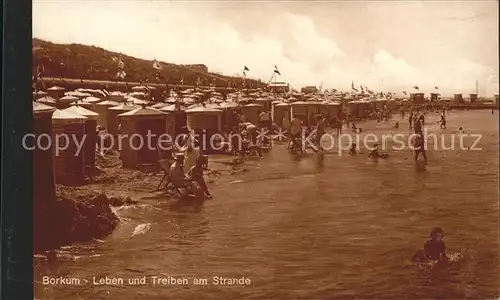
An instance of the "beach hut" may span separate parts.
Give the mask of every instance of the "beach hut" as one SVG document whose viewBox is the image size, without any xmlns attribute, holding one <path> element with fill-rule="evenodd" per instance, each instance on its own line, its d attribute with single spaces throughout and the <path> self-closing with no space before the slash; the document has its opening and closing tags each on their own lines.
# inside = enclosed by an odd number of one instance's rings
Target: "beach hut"
<svg viewBox="0 0 500 300">
<path fill-rule="evenodd" d="M 388 103 L 388 100 L 386 99 L 384 99 L 380 98 L 382 99 L 377 99 L 374 101 L 375 105 L 375 109 L 380 109 L 380 110 L 384 108 Z"/>
<path fill-rule="evenodd" d="M 424 104 L 425 102 L 425 97 L 424 93 L 411 93 L 410 96 L 410 102 L 413 104 L 419 105 L 420 104 Z"/>
<path fill-rule="evenodd" d="M 84 153 L 84 158 L 85 166 L 91 169 L 91 170 L 95 168 L 95 154 L 97 138 L 97 121 L 99 115 L 95 112 L 78 105 L 76 105 L 63 110 L 63 112 L 68 112 L 72 114 L 79 115 L 86 117 L 85 124 L 85 138 L 83 147 Z"/>
<path fill-rule="evenodd" d="M 199 142 L 206 143 L 198 146 L 208 153 L 214 152 L 218 149 L 214 149 L 214 145 L 213 136 L 216 134 L 220 134 L 222 129 L 222 110 L 212 107 L 211 107 L 201 105 L 196 107 L 192 108 L 186 110 L 187 118 L 187 126 L 189 130 L 193 132 L 198 136 L 200 136 Z"/>
<path fill-rule="evenodd" d="M 469 94 L 469 99 L 471 103 L 473 103 L 477 102 L 478 98 L 478 95 L 475 93 L 471 93 L 473 94 Z"/>
<path fill-rule="evenodd" d="M 142 165 L 156 165 L 159 159 L 157 147 L 158 145 L 158 138 L 166 133 L 166 114 L 159 110 L 146 107 L 141 107 L 134 110 L 118 115 L 119 121 L 121 125 L 121 133 L 123 137 L 120 151 L 123 168 L 136 168 Z"/>
<path fill-rule="evenodd" d="M 71 104 L 71 106 L 78 105 L 82 107 L 86 108 L 90 110 L 95 111 L 95 104 L 102 101 L 101 99 L 96 97 L 90 96 L 91 97 L 87 97 L 81 100 Z"/>
<path fill-rule="evenodd" d="M 57 100 L 58 99 L 64 96 L 66 89 L 62 87 L 57 86 L 53 86 L 47 89 L 47 95 Z"/>
<path fill-rule="evenodd" d="M 112 101 L 119 103 L 121 103 L 125 101 L 125 98 L 126 94 L 118 91 L 113 91 L 115 92 L 111 92 L 109 96 L 109 100 Z"/>
<path fill-rule="evenodd" d="M 461 93 L 456 93 L 458 94 L 454 94 L 454 98 L 453 98 L 455 103 L 459 104 L 460 103 L 464 103 L 464 101 L 463 97 Z"/>
<path fill-rule="evenodd" d="M 247 122 L 251 122 L 252 124 L 257 125 L 259 124 L 259 116 L 260 112 L 262 112 L 264 108 L 261 104 L 254 103 L 250 103 L 241 107 L 241 112 L 244 116 Z"/>
<path fill-rule="evenodd" d="M 167 113 L 169 117 L 167 119 L 167 125 L 168 133 L 174 136 L 178 134 L 182 133 L 183 129 L 187 126 L 187 116 L 186 111 L 185 113 L 186 108 L 184 103 L 178 102 L 178 103 L 171 105 L 166 106 L 160 109 L 160 111 Z"/>
<path fill-rule="evenodd" d="M 499 107 L 500 103 L 500 98 L 498 93 L 496 94 L 494 94 L 494 100 L 497 107 Z"/>
<path fill-rule="evenodd" d="M 160 109 L 171 104 L 163 102 L 158 102 L 160 103 L 157 103 L 151 106 L 151 108 Z"/>
<path fill-rule="evenodd" d="M 52 133 L 52 115 L 56 108 L 37 102 L 33 102 L 34 130 L 35 138 L 40 141 L 38 146 L 33 149 L 33 191 L 34 211 L 37 212 L 41 211 L 47 204 L 55 200 L 55 186 L 54 163 L 54 155 L 51 143 Z"/>
<path fill-rule="evenodd" d="M 80 91 L 70 91 L 65 93 L 65 96 L 71 96 L 76 97 L 81 100 L 82 99 L 86 98 L 91 96 L 91 94 Z"/>
<path fill-rule="evenodd" d="M 304 125 L 308 126 L 309 117 L 308 116 L 308 112 L 307 107 L 308 109 L 308 103 L 303 101 L 296 101 L 290 104 L 290 112 L 292 119 L 296 116 L 300 118 L 304 123 Z"/>
<path fill-rule="evenodd" d="M 365 116 L 365 105 L 364 101 L 360 100 L 355 100 L 348 103 L 348 110 L 350 114 L 353 118 L 364 118 Z"/>
<path fill-rule="evenodd" d="M 129 103 L 122 103 L 122 104 L 108 108 L 107 121 L 107 130 L 109 134 L 114 135 L 118 135 L 119 121 L 118 115 L 137 109 L 141 107 L 141 106 Z"/>
<path fill-rule="evenodd" d="M 433 102 L 437 102 L 439 97 L 439 93 L 430 93 L 430 98 L 431 96 L 430 101 Z"/>
<path fill-rule="evenodd" d="M 32 93 L 34 102 L 35 100 L 43 97 L 47 95 L 47 93 L 43 91 L 37 91 Z"/>
<path fill-rule="evenodd" d="M 326 114 L 327 116 L 327 120 L 331 120 L 335 119 L 340 120 L 342 116 L 342 104 L 338 102 L 328 102 L 323 104 L 325 107 Z"/>
<path fill-rule="evenodd" d="M 224 101 L 219 104 L 219 106 L 222 111 L 222 130 L 225 132 L 229 132 L 231 129 L 231 127 L 235 126 L 238 122 L 237 114 L 236 113 L 238 106 L 238 104 L 234 102 L 230 101 Z"/>
<path fill-rule="evenodd" d="M 267 111 L 271 111 L 271 105 L 272 99 L 267 97 L 260 97 L 255 99 L 254 103 L 261 104 L 263 106 L 263 110 Z"/>
<path fill-rule="evenodd" d="M 74 96 L 66 96 L 56 99 L 56 107 L 59 109 L 64 109 L 70 107 L 71 105 L 79 100 L 79 98 Z"/>
<path fill-rule="evenodd" d="M 43 97 L 39 98 L 35 101 L 49 106 L 56 107 L 56 100 L 53 98 L 49 96 L 45 96 Z"/>
<path fill-rule="evenodd" d="M 84 153 L 84 149 L 78 149 L 77 142 L 82 141 L 85 133 L 85 123 L 87 118 L 83 116 L 74 114 L 60 110 L 56 110 L 52 116 L 52 140 L 54 144 L 55 162 L 55 182 L 59 184 L 68 185 L 81 185 L 84 181 L 85 168 Z M 60 146 L 56 147 L 58 141 Z M 67 147 L 62 147 L 67 144 Z"/>
<path fill-rule="evenodd" d="M 108 120 L 109 108 L 111 107 L 118 106 L 120 103 L 109 100 L 105 100 L 107 101 L 100 102 L 95 104 L 95 111 L 99 114 L 98 123 L 101 126 L 103 126 L 107 128 L 108 124 Z"/>
<path fill-rule="evenodd" d="M 317 116 L 322 113 L 322 109 L 323 107 L 322 103 L 314 100 L 312 101 L 308 101 L 307 104 L 307 108 L 308 120 L 307 125 L 311 126 L 315 126 L 317 124 L 318 118 Z"/>
<path fill-rule="evenodd" d="M 275 123 L 281 127 L 283 126 L 283 119 L 286 117 L 290 122 L 290 105 L 291 104 L 282 102 L 274 105 L 273 106 L 272 117 Z"/>
</svg>

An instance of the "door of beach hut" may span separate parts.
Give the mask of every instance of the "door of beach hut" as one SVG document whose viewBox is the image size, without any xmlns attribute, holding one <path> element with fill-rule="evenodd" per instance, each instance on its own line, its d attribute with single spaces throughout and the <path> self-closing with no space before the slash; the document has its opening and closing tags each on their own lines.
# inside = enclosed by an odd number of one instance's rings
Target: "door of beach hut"
<svg viewBox="0 0 500 300">
<path fill-rule="evenodd" d="M 117 106 L 120 104 L 118 103 L 113 101 L 107 100 L 106 101 L 100 102 L 95 105 L 95 111 L 99 114 L 98 123 L 99 125 L 104 127 L 107 128 L 108 126 L 108 117 L 109 113 L 108 109 L 111 107 Z"/>
<path fill-rule="evenodd" d="M 56 110 L 52 116 L 52 141 L 62 143 L 60 147 L 54 147 L 55 161 L 55 175 L 56 183 L 67 185 L 81 185 L 84 181 L 85 167 L 84 154 L 84 150 L 79 148 L 75 141 L 82 141 L 84 134 L 86 117 L 59 110 Z M 67 147 L 62 147 L 62 145 L 67 145 Z"/>
<path fill-rule="evenodd" d="M 292 118 L 296 117 L 300 118 L 303 122 L 305 126 L 309 126 L 309 119 L 307 102 L 300 101 L 296 101 L 296 102 L 291 103 L 290 108 L 291 112 L 291 116 Z"/>
<path fill-rule="evenodd" d="M 307 107 L 308 116 L 309 120 L 308 124 L 311 126 L 315 126 L 317 123 L 318 119 L 318 115 L 321 114 L 321 104 L 320 102 L 310 101 L 312 102 L 308 102 Z"/>
<path fill-rule="evenodd" d="M 126 103 L 119 104 L 121 105 L 110 107 L 108 108 L 107 119 L 107 129 L 108 133 L 114 136 L 119 134 L 118 130 L 119 126 L 119 120 L 118 115 L 127 112 L 140 108 L 142 106 Z"/>
<path fill-rule="evenodd" d="M 40 139 L 43 143 L 43 147 L 38 146 L 33 149 L 33 188 L 34 212 L 38 211 L 53 201 L 55 201 L 55 186 L 54 163 L 54 154 L 52 144 L 49 139 L 42 139 L 41 136 L 47 136 L 52 137 L 52 115 L 55 110 L 55 108 L 39 103 L 33 101 L 34 129 L 35 139 Z M 46 145 L 48 145 L 48 149 L 44 149 Z"/>
<path fill-rule="evenodd" d="M 189 130 L 193 132 L 199 137 L 198 142 L 203 144 L 197 146 L 201 147 L 202 151 L 206 151 L 208 153 L 212 153 L 216 148 L 215 142 L 212 137 L 217 134 L 220 134 L 221 130 L 221 125 L 222 111 L 214 108 L 202 107 L 197 107 L 195 108 L 186 110 L 187 118 L 187 126 Z"/>
<path fill-rule="evenodd" d="M 137 130 L 139 135 L 143 137 L 151 137 L 147 139 L 147 146 L 145 142 L 145 144 L 139 151 L 138 156 L 139 154 L 138 165 L 152 164 L 156 164 L 158 160 L 158 151 L 157 153 L 158 140 L 160 136 L 166 133 L 165 118 L 144 119 L 137 120 Z"/>
<path fill-rule="evenodd" d="M 155 109 L 144 107 L 118 115 L 120 121 L 123 138 L 121 142 L 120 152 L 122 160 L 122 164 L 124 168 L 136 168 L 141 165 L 150 164 L 156 164 L 158 160 L 157 143 L 159 136 L 166 133 L 165 118 L 165 113 Z M 148 130 L 151 136 L 148 139 Z"/>
<path fill-rule="evenodd" d="M 257 125 L 259 124 L 259 115 L 262 110 L 263 110 L 263 106 L 261 104 L 253 103 L 252 104 L 248 104 L 242 107 L 241 108 L 242 113 L 244 116 L 247 122 L 251 122 L 252 124 Z"/>
<path fill-rule="evenodd" d="M 289 120 L 287 121 L 290 122 L 290 105 L 287 103 L 279 103 L 273 106 L 273 119 L 275 123 L 281 127 L 283 126 L 283 120 L 285 117 Z"/>
<path fill-rule="evenodd" d="M 85 123 L 85 140 L 83 141 L 84 145 L 83 144 L 84 158 L 85 166 L 91 170 L 95 168 L 95 154 L 97 138 L 97 124 L 98 114 L 92 111 L 79 106 L 73 106 L 64 110 L 62 110 L 76 115 L 80 115 L 86 117 Z"/>
</svg>

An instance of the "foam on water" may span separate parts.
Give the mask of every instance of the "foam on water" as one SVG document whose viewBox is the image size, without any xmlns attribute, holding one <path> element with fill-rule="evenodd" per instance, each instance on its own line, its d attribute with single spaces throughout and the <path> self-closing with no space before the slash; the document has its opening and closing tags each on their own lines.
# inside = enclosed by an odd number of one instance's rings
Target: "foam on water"
<svg viewBox="0 0 500 300">
<path fill-rule="evenodd" d="M 150 230 L 151 226 L 151 223 L 144 223 L 135 227 L 134 232 L 133 230 L 132 236 L 134 236 L 138 235 L 143 234 Z"/>
</svg>

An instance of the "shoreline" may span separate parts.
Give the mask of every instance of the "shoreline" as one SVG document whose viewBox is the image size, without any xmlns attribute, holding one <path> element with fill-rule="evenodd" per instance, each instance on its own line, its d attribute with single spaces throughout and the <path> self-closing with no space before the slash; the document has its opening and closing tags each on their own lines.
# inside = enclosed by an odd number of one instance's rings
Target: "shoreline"
<svg viewBox="0 0 500 300">
<path fill-rule="evenodd" d="M 84 185 L 72 187 L 56 185 L 56 200 L 34 215 L 34 255 L 49 251 L 57 250 L 61 247 L 89 241 L 95 239 L 101 239 L 110 235 L 120 223 L 119 217 L 115 214 L 114 209 L 125 205 L 133 205 L 140 204 L 140 200 L 158 196 L 166 201 L 178 198 L 175 194 L 169 193 L 164 189 L 156 189 L 163 176 L 162 170 L 158 168 L 147 170 L 124 169 L 119 158 L 119 154 L 115 151 L 111 151 L 103 157 L 96 155 L 96 174 L 93 179 L 87 181 Z M 247 171 L 243 168 L 235 169 L 233 163 L 227 159 L 211 156 L 210 164 L 217 166 L 212 170 L 217 173 L 216 177 Z M 206 178 L 208 185 L 212 182 L 214 178 Z"/>
</svg>

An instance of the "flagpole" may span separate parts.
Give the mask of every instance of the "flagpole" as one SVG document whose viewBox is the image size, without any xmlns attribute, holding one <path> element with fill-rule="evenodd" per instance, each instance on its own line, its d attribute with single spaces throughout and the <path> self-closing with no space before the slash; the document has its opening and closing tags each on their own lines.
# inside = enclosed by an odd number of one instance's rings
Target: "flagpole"
<svg viewBox="0 0 500 300">
<path fill-rule="evenodd" d="M 476 95 L 478 95 L 478 81 L 476 78 Z"/>
</svg>

